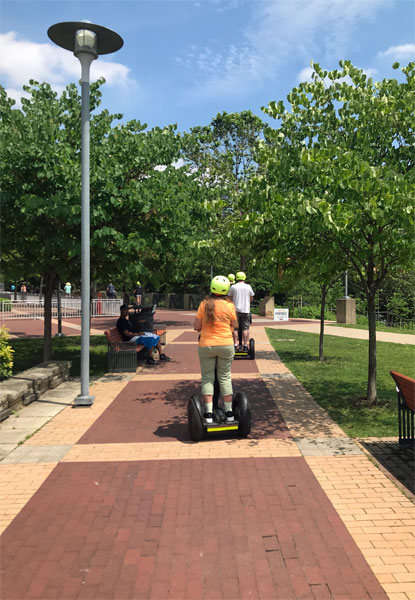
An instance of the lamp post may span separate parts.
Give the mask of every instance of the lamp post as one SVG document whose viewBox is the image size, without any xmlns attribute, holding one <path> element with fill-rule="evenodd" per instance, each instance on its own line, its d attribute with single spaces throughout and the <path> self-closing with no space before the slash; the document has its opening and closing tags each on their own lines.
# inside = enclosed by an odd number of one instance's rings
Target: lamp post
<svg viewBox="0 0 415 600">
<path fill-rule="evenodd" d="M 63 22 L 51 26 L 47 32 L 50 39 L 59 46 L 74 53 L 81 63 L 81 281 L 81 392 L 75 399 L 75 405 L 81 405 L 88 406 L 93 404 L 94 397 L 89 395 L 89 357 L 90 335 L 90 183 L 89 176 L 90 172 L 89 157 L 90 135 L 89 123 L 90 111 L 90 81 L 89 76 L 91 63 L 101 54 L 108 54 L 119 50 L 123 44 L 123 40 L 117 33 L 104 27 L 87 22 Z"/>
<path fill-rule="evenodd" d="M 345 273 L 345 293 L 344 297 L 345 299 L 349 299 L 348 292 L 348 270 L 346 270 Z"/>
</svg>

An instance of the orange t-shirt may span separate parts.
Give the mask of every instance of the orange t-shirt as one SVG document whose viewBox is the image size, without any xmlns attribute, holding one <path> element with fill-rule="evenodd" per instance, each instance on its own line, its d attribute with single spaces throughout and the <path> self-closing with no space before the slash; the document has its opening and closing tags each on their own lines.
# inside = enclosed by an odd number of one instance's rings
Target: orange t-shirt
<svg viewBox="0 0 415 600">
<path fill-rule="evenodd" d="M 223 299 L 215 300 L 215 320 L 213 324 L 207 323 L 205 316 L 205 301 L 202 301 L 197 312 L 196 317 L 202 320 L 202 328 L 199 343 L 201 347 L 210 346 L 217 346 L 234 345 L 231 322 L 237 319 L 235 308 L 233 303 Z"/>
</svg>

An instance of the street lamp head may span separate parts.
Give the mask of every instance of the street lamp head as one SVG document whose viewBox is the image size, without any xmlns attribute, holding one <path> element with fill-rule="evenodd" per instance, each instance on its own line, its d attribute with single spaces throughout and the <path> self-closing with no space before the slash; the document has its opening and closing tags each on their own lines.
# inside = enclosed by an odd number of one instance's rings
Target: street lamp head
<svg viewBox="0 0 415 600">
<path fill-rule="evenodd" d="M 91 54 L 96 58 L 99 55 L 112 53 L 120 49 L 123 45 L 123 39 L 115 32 L 102 26 L 87 22 L 66 22 L 58 23 L 50 27 L 47 32 L 49 37 L 54 43 L 63 48 L 72 52 L 76 55 L 80 52 L 85 52 Z"/>
<path fill-rule="evenodd" d="M 78 57 L 80 53 L 85 52 L 92 55 L 94 59 L 97 58 L 97 36 L 94 32 L 87 29 L 76 30 L 75 39 L 75 48 L 74 55 Z"/>
</svg>

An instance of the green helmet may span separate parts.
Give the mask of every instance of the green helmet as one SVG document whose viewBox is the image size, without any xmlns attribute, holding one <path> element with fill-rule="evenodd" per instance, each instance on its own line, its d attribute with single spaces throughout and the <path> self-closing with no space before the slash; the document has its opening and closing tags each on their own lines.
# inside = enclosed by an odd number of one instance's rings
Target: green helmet
<svg viewBox="0 0 415 600">
<path fill-rule="evenodd" d="M 236 276 L 236 280 L 240 280 L 244 281 L 246 278 L 246 274 L 244 272 L 240 271 L 241 272 L 237 272 Z"/>
<path fill-rule="evenodd" d="M 228 278 L 224 276 L 217 276 L 212 279 L 210 289 L 212 293 L 219 295 L 227 295 L 228 292 L 230 287 L 230 283 Z"/>
<path fill-rule="evenodd" d="M 231 272 L 228 276 L 228 278 L 231 284 L 235 282 L 235 275 L 232 273 Z"/>
<path fill-rule="evenodd" d="M 137 285 L 141 285 L 141 284 L 138 280 L 136 283 Z"/>
</svg>

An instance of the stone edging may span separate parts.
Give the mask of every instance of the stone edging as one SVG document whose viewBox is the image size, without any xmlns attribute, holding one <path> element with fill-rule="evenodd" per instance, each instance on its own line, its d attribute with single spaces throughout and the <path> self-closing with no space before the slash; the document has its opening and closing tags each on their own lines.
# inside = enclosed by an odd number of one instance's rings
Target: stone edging
<svg viewBox="0 0 415 600">
<path fill-rule="evenodd" d="M 53 389 L 69 378 L 71 363 L 70 361 L 46 361 L 34 367 L 24 371 L 14 376 L 7 380 L 0 382 L 0 421 L 2 421 L 10 415 L 12 411 L 27 405 L 36 400 L 49 389 Z"/>
</svg>

